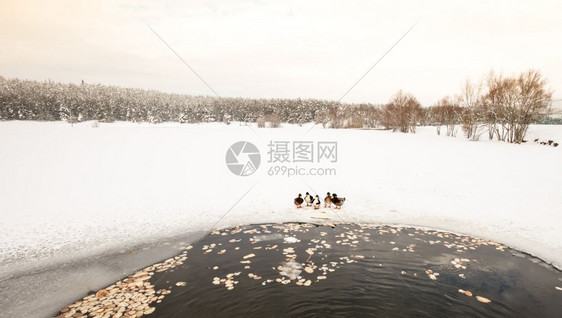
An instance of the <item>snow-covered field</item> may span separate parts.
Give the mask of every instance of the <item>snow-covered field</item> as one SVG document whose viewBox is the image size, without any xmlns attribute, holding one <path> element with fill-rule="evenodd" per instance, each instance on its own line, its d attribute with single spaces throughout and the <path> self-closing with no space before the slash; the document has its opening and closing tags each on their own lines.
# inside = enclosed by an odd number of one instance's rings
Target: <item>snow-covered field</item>
<svg viewBox="0 0 562 318">
<path fill-rule="evenodd" d="M 332 130 L 315 127 L 308 133 L 309 125 L 301 127 L 286 125 L 279 129 L 251 129 L 240 124 L 165 124 L 101 123 L 97 129 L 86 123 L 71 125 L 60 122 L 0 122 L 0 278 L 74 259 L 79 259 L 173 236 L 196 229 L 210 228 L 232 207 L 231 211 L 216 225 L 220 227 L 240 224 L 285 221 L 319 221 L 310 216 L 342 220 L 331 211 L 296 210 L 292 202 L 297 193 L 316 192 L 323 198 L 328 190 L 348 198 L 340 214 L 344 221 L 416 225 L 470 234 L 502 242 L 562 267 L 562 149 L 531 143 L 516 145 L 484 140 L 477 142 L 467 141 L 461 136 L 455 139 L 436 135 L 434 128 L 419 128 L 417 134 L 405 134 L 371 130 Z M 272 141 L 337 141 L 338 163 L 288 164 L 288 166 L 336 168 L 337 176 L 269 176 L 268 171 L 274 164 L 268 162 L 268 143 Z M 225 165 L 225 155 L 230 144 L 245 139 L 259 147 L 262 156 L 261 165 L 254 175 L 243 177 L 232 174 Z M 562 126 L 533 126 L 527 139 L 542 138 L 562 142 Z"/>
</svg>

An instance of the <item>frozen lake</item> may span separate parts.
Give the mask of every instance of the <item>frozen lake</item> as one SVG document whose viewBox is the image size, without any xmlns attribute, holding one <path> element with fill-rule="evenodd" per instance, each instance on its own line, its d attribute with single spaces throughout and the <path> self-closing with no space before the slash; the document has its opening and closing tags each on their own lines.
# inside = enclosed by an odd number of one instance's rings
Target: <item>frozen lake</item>
<svg viewBox="0 0 562 318">
<path fill-rule="evenodd" d="M 162 253 L 142 253 L 144 261 L 132 258 L 128 266 L 104 267 L 115 256 L 153 246 L 210 228 L 269 222 L 360 222 L 382 224 L 400 224 L 438 229 L 490 239 L 531 254 L 559 267 L 562 263 L 561 211 L 562 201 L 562 149 L 532 143 L 533 138 L 562 140 L 562 126 L 531 126 L 527 144 L 517 145 L 486 141 L 472 142 L 461 137 L 451 138 L 436 135 L 433 127 L 420 127 L 417 134 L 402 134 L 385 131 L 337 130 L 286 125 L 279 129 L 251 129 L 240 124 L 165 124 L 101 123 L 98 128 L 92 128 L 89 123 L 71 125 L 61 122 L 0 122 L 0 231 L 0 293 L 12 296 L 9 307 L 27 306 L 28 317 L 42 317 L 47 304 L 63 305 L 77 295 L 100 288 L 178 250 L 169 249 Z M 277 164 L 268 162 L 268 145 L 273 141 L 337 142 L 339 159 L 334 163 L 297 164 L 301 167 L 337 169 L 337 174 L 330 176 L 289 176 L 267 174 Z M 254 174 L 244 177 L 234 175 L 225 165 L 225 154 L 231 145 L 242 140 L 251 141 L 261 152 L 261 165 Z M 327 209 L 295 209 L 292 198 L 305 191 L 322 196 L 327 192 L 335 192 L 348 199 L 338 215 Z M 60 290 L 38 295 L 27 291 L 48 281 L 71 281 L 64 269 L 86 268 L 75 273 L 84 284 L 48 285 Z"/>
</svg>

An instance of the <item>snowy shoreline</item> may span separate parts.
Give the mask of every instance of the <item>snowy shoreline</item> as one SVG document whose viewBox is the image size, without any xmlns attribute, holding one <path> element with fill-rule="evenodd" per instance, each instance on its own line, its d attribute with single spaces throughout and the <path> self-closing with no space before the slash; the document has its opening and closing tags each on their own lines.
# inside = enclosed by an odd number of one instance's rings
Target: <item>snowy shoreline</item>
<svg viewBox="0 0 562 318">
<path fill-rule="evenodd" d="M 134 252 L 139 250 L 143 250 L 172 241 L 180 241 L 185 245 L 192 244 L 205 236 L 208 231 L 201 229 L 185 233 L 177 234 L 172 236 L 159 238 L 155 241 L 138 242 L 137 244 L 96 250 L 85 254 L 73 254 L 73 258 L 69 260 L 67 255 L 52 258 L 45 262 L 38 263 L 32 262 L 18 263 L 17 261 L 10 266 L 4 268 L 0 277 L 0 281 L 7 280 L 17 279 L 23 276 L 32 275 L 50 272 L 61 266 L 71 266 L 82 263 L 87 262 L 111 255 L 120 255 Z M 485 239 L 483 237 L 456 230 L 451 230 L 437 227 L 412 224 L 387 222 L 385 223 L 361 222 L 351 222 L 343 223 L 334 217 L 334 222 L 329 221 L 321 222 L 313 220 L 298 219 L 274 223 L 268 222 L 264 222 L 240 224 L 232 224 L 228 226 L 223 226 L 215 228 L 215 230 L 222 230 L 238 226 L 269 224 L 300 223 L 305 223 L 319 225 L 340 224 L 353 224 L 375 226 L 390 226 L 400 228 L 406 228 L 427 231 L 435 231 L 444 232 L 460 236 L 468 236 Z M 495 241 L 512 249 L 542 261 L 552 266 L 558 270 L 562 270 L 560 266 L 530 252 L 509 245 L 501 241 Z M 155 258 L 151 258 L 151 262 L 161 261 L 161 259 Z M 165 257 L 174 256 L 171 254 Z"/>
</svg>

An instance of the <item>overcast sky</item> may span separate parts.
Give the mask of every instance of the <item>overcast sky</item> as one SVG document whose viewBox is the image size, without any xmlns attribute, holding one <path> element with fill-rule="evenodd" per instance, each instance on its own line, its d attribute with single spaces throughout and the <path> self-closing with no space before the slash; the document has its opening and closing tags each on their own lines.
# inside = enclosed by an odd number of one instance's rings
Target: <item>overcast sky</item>
<svg viewBox="0 0 562 318">
<path fill-rule="evenodd" d="M 151 26 L 222 96 L 306 98 L 339 99 L 411 26 L 416 25 L 404 38 L 342 101 L 384 103 L 399 89 L 413 93 L 426 106 L 446 95 L 458 93 L 462 83 L 466 78 L 478 79 L 492 69 L 508 74 L 533 68 L 541 71 L 549 81 L 555 97 L 562 97 L 562 1 L 525 2 L 507 1 L 257 1 L 98 1 L 0 1 L 0 76 L 41 80 L 50 79 L 63 82 L 86 82 L 155 89 L 163 91 L 199 95 L 213 94 L 156 36 L 146 25 Z"/>
</svg>

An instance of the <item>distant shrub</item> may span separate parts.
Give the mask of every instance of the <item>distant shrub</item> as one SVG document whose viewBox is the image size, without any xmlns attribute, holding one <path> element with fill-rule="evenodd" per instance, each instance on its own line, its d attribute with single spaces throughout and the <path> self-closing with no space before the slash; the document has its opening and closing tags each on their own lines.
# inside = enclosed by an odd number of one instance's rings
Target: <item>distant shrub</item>
<svg viewBox="0 0 562 318">
<path fill-rule="evenodd" d="M 463 117 L 463 108 L 459 106 L 460 101 L 460 97 L 452 97 L 446 96 L 440 100 L 433 106 L 427 109 L 426 119 L 428 124 L 432 124 L 436 126 L 437 135 L 441 135 L 441 126 L 446 126 L 446 135 L 452 137 L 456 137 L 459 125 L 461 124 Z"/>
<path fill-rule="evenodd" d="M 223 123 L 227 125 L 230 125 L 231 121 L 230 120 L 231 116 L 227 114 L 226 113 L 223 117 Z"/>
<path fill-rule="evenodd" d="M 269 114 L 271 115 L 263 116 L 263 115 L 257 118 L 256 122 L 258 128 L 266 128 L 264 127 L 272 128 L 276 128 L 280 127 L 281 121 L 278 115 L 276 114 Z"/>
<path fill-rule="evenodd" d="M 266 120 L 264 116 L 259 116 L 261 117 L 258 117 L 256 121 L 258 129 L 259 128 L 265 128 Z"/>
<path fill-rule="evenodd" d="M 281 122 L 279 116 L 276 114 L 272 114 L 268 116 L 267 117 L 266 119 L 269 124 L 269 127 L 272 128 L 279 128 Z"/>
</svg>

